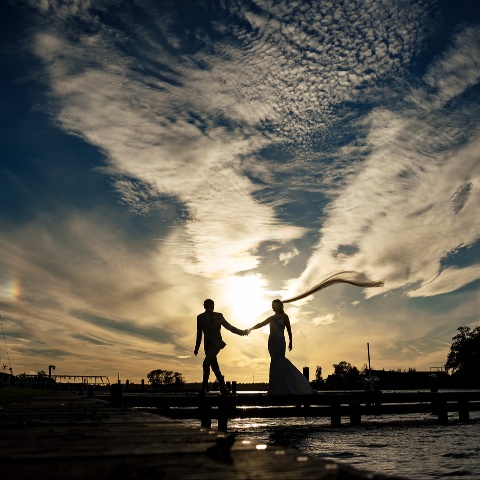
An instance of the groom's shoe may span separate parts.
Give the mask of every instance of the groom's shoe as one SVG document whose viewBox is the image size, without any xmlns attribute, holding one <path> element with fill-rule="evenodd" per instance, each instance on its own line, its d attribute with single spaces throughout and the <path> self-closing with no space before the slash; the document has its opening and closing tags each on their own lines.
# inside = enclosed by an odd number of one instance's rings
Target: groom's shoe
<svg viewBox="0 0 480 480">
<path fill-rule="evenodd" d="M 231 394 L 231 392 L 227 389 L 229 388 L 222 390 L 221 391 L 221 395 L 224 396 L 230 396 Z"/>
<path fill-rule="evenodd" d="M 198 391 L 198 396 L 202 397 L 206 396 L 206 389 L 202 388 Z"/>
</svg>

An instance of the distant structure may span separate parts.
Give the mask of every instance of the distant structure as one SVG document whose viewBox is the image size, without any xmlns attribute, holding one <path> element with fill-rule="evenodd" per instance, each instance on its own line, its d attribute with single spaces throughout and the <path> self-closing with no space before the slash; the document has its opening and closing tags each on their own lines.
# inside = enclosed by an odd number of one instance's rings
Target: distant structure
<svg viewBox="0 0 480 480">
<path fill-rule="evenodd" d="M 110 385 L 109 377 L 106 375 L 51 375 L 51 378 L 58 380 L 63 383 L 62 380 L 66 380 L 66 383 L 81 384 L 99 386 L 106 386 Z"/>
<path fill-rule="evenodd" d="M 8 348 L 7 346 L 5 334 L 3 326 L 2 316 L 0 314 L 0 324 L 2 332 L 5 348 L 7 358 L 10 375 L 13 375 L 13 369 L 11 366 L 11 364 L 9 356 Z M 5 373 L 7 366 L 7 364 L 4 364 L 3 367 L 4 373 Z"/>
</svg>

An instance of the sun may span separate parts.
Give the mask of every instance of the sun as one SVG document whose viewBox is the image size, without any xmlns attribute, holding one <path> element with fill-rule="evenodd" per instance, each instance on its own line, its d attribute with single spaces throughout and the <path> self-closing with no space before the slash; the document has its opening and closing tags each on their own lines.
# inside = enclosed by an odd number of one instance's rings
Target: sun
<svg viewBox="0 0 480 480">
<path fill-rule="evenodd" d="M 272 314 L 271 305 L 271 301 L 275 298 L 274 293 L 266 288 L 266 281 L 263 276 L 256 274 L 248 274 L 224 278 L 219 286 L 220 293 L 220 297 L 216 302 L 215 306 L 217 310 L 229 314 L 225 316 L 228 321 L 239 328 L 247 328 L 252 326 Z"/>
</svg>

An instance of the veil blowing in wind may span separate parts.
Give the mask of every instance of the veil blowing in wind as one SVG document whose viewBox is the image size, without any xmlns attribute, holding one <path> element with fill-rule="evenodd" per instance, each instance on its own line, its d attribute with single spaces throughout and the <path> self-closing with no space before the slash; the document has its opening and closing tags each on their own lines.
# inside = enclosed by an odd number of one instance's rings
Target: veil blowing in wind
<svg viewBox="0 0 480 480">
<path fill-rule="evenodd" d="M 374 281 L 369 279 L 365 274 L 354 271 L 341 271 L 329 274 L 324 280 L 300 294 L 282 301 L 284 303 L 290 303 L 304 298 L 318 291 L 338 283 L 345 283 L 360 287 L 384 287 L 384 281 Z"/>
</svg>

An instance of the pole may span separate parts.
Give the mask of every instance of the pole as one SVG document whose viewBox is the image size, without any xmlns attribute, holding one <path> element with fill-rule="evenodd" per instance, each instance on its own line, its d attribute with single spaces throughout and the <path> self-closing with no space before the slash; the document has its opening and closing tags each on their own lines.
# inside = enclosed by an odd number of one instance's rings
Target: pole
<svg viewBox="0 0 480 480">
<path fill-rule="evenodd" d="M 11 366 L 8 349 L 6 341 L 6 339 L 4 331 L 2 317 L 0 313 L 0 323 L 2 331 L 5 347 L 10 374 L 12 375 L 13 370 Z M 9 383 L 11 379 L 9 376 Z"/>
<path fill-rule="evenodd" d="M 368 358 L 368 362 L 369 378 L 371 382 L 371 375 L 370 358 L 370 354 L 369 343 L 367 343 Z"/>
</svg>

